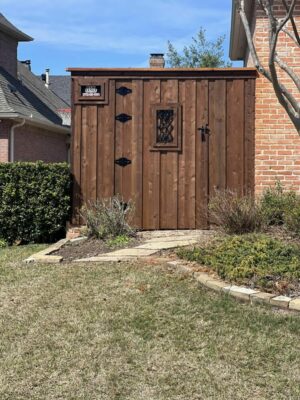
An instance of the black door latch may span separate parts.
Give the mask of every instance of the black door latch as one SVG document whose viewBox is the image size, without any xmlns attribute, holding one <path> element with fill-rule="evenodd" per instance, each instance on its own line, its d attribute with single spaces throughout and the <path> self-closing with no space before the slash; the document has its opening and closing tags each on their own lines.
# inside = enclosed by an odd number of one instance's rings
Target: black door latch
<svg viewBox="0 0 300 400">
<path fill-rule="evenodd" d="M 205 142 L 206 140 L 206 136 L 209 136 L 210 134 L 210 130 L 208 126 L 208 125 L 207 123 L 204 127 L 204 125 L 200 128 L 197 129 L 199 130 L 201 134 L 201 138 L 202 142 Z"/>
</svg>

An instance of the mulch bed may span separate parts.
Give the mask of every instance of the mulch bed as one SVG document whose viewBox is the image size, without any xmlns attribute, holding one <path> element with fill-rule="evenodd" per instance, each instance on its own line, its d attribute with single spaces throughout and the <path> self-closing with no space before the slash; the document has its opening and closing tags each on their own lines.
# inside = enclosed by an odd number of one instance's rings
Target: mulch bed
<svg viewBox="0 0 300 400">
<path fill-rule="evenodd" d="M 129 248 L 134 247 L 140 245 L 144 241 L 140 238 L 136 237 L 132 238 L 127 244 L 115 246 L 110 246 L 106 241 L 92 238 L 72 243 L 68 243 L 52 254 L 53 255 L 62 256 L 64 262 L 72 261 L 76 259 L 80 259 L 98 256 L 98 255 L 114 251 L 120 249 L 125 248 Z"/>
</svg>

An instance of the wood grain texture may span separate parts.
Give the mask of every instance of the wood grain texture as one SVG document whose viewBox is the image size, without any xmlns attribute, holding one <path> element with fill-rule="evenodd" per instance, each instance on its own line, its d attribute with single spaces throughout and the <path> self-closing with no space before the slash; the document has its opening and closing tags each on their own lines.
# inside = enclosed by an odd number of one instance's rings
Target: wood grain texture
<svg viewBox="0 0 300 400">
<path fill-rule="evenodd" d="M 244 95 L 244 80 L 228 81 L 227 84 L 227 106 L 228 108 L 227 119 L 227 186 L 229 189 L 241 194 L 243 193 L 244 183 L 244 135 L 245 127 L 244 116 L 245 112 Z"/>
<path fill-rule="evenodd" d="M 217 79 L 210 73 L 204 80 L 195 76 L 175 75 L 171 76 L 157 74 L 156 78 L 147 79 L 147 75 L 115 79 L 113 72 L 109 79 L 109 104 L 73 105 L 72 172 L 74 177 L 73 194 L 73 223 L 79 222 L 78 211 L 82 203 L 88 200 L 107 198 L 119 193 L 126 201 L 133 200 L 136 208 L 134 223 L 140 229 L 189 229 L 200 228 L 205 229 L 209 227 L 208 203 L 215 189 L 231 188 L 239 193 L 254 192 L 254 125 L 255 79 L 238 74 L 234 78 L 220 73 Z M 164 106 L 179 104 L 182 116 L 181 124 L 182 136 L 181 146 L 174 150 L 152 148 L 156 121 L 156 115 L 152 115 L 153 105 Z M 123 168 L 115 164 L 115 159 L 125 157 L 131 160 L 131 164 Z M 124 123 L 115 120 L 115 116 L 122 113 L 132 115 L 132 120 Z M 133 91 L 125 96 L 116 93 L 116 87 L 127 86 Z M 203 142 L 199 128 L 209 125 L 210 135 Z"/>
<path fill-rule="evenodd" d="M 202 136 L 200 131 L 197 131 L 196 140 L 196 222 L 196 229 L 207 229 L 209 225 L 208 211 L 209 191 L 209 146 L 210 140 L 209 136 L 205 136 L 202 141 Z M 197 81 L 197 102 L 196 106 L 197 124 L 198 128 L 209 126 L 209 87 L 208 80 Z"/>
<path fill-rule="evenodd" d="M 152 144 L 152 134 L 154 121 L 152 119 L 151 108 L 151 104 L 160 104 L 160 80 L 150 80 L 148 81 L 144 81 L 144 97 L 143 101 L 144 105 L 143 109 L 144 111 L 144 127 L 143 150 L 143 229 L 159 229 L 160 225 L 159 221 L 160 215 L 160 153 L 150 151 Z"/>
<path fill-rule="evenodd" d="M 161 151 L 160 154 L 160 223 L 160 229 L 177 229 L 178 225 L 178 152 Z M 178 80 L 161 80 L 161 103 L 178 103 Z"/>
</svg>

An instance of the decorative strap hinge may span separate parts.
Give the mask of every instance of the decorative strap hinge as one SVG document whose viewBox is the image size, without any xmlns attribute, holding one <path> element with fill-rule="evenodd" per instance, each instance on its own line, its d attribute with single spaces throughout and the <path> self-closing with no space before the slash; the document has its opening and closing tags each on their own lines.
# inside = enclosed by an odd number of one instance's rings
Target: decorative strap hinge
<svg viewBox="0 0 300 400">
<path fill-rule="evenodd" d="M 118 166 L 124 167 L 130 164 L 131 164 L 131 160 L 130 160 L 125 157 L 122 157 L 120 158 L 116 160 L 115 159 L 115 164 L 120 165 Z"/>
<path fill-rule="evenodd" d="M 116 120 L 122 122 L 120 123 L 124 123 L 130 120 L 132 120 L 132 116 L 123 113 L 118 115 L 115 118 Z"/>
<path fill-rule="evenodd" d="M 116 89 L 116 93 L 122 96 L 126 96 L 128 94 L 132 93 L 132 89 L 128 88 L 124 86 L 120 86 L 122 87 Z"/>
</svg>

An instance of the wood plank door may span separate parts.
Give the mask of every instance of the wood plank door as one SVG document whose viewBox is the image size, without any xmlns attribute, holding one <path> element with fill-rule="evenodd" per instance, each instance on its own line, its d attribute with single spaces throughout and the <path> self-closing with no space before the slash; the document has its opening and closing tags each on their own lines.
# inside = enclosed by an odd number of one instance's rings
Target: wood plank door
<svg viewBox="0 0 300 400">
<path fill-rule="evenodd" d="M 196 80 L 163 79 L 159 80 L 149 80 L 144 82 L 144 128 L 143 151 L 143 229 L 184 229 L 207 228 L 208 178 L 208 141 L 201 142 L 199 127 L 208 123 L 208 81 L 203 83 Z M 170 135 L 166 143 L 159 143 L 159 137 L 169 123 Z M 170 121 L 160 119 L 161 111 L 170 116 Z"/>
</svg>

